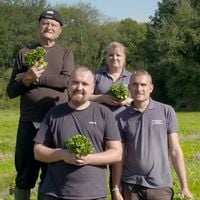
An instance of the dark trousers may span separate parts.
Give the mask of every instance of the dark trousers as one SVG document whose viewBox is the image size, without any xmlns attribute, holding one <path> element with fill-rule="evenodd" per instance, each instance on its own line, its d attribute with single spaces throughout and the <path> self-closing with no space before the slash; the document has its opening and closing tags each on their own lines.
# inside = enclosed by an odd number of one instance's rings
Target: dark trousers
<svg viewBox="0 0 200 200">
<path fill-rule="evenodd" d="M 172 200 L 174 195 L 174 193 L 172 189 L 168 187 L 164 188 L 149 188 L 138 185 L 129 184 L 123 183 L 122 186 L 122 192 L 124 199 L 125 200 Z"/>
<path fill-rule="evenodd" d="M 66 199 L 62 199 L 51 196 L 47 195 L 44 195 L 43 200 L 64 200 Z M 97 199 L 90 199 L 93 200 L 107 200 L 107 198 L 99 198 Z M 71 199 L 67 199 L 65 200 L 69 200 Z M 82 200 L 84 200 L 83 198 Z M 88 200 L 87 198 L 86 200 Z M 73 200 L 74 200 L 74 199 L 73 198 Z"/>
<path fill-rule="evenodd" d="M 44 163 L 35 160 L 33 150 L 34 143 L 33 138 L 35 137 L 37 130 L 34 126 L 32 122 L 24 122 L 20 121 L 19 123 L 16 142 L 15 161 L 15 165 L 17 173 L 16 180 L 16 187 L 22 189 L 29 189 L 34 188 L 37 179 L 39 174 L 40 168 L 41 170 L 41 175 L 40 178 L 42 183 L 43 181 L 46 173 L 47 165 Z"/>
</svg>

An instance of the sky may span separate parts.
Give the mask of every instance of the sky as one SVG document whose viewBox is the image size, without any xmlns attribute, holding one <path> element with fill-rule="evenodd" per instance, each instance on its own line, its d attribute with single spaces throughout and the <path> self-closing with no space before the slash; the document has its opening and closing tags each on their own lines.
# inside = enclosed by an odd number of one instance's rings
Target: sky
<svg viewBox="0 0 200 200">
<path fill-rule="evenodd" d="M 108 17 L 110 17 L 117 20 L 122 20 L 126 18 L 132 18 L 132 19 L 137 21 L 138 22 L 146 22 L 150 21 L 149 18 L 150 16 L 154 16 L 155 12 L 158 8 L 157 3 L 161 1 L 162 0 L 81 0 L 81 3 L 82 2 L 86 3 L 90 3 L 91 6 L 97 9 L 104 15 Z M 80 0 L 47 0 L 51 5 L 62 4 L 72 5 L 77 4 Z"/>
</svg>

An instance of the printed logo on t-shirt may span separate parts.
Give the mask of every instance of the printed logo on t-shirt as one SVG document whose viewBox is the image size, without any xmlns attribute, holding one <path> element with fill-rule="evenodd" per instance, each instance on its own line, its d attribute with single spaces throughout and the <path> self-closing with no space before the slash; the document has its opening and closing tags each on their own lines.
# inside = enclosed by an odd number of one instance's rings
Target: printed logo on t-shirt
<svg viewBox="0 0 200 200">
<path fill-rule="evenodd" d="M 89 124 L 96 124 L 94 125 L 98 124 L 94 121 L 90 121 Z"/>
<path fill-rule="evenodd" d="M 152 120 L 152 125 L 162 125 L 163 123 L 163 121 L 161 120 Z"/>
</svg>

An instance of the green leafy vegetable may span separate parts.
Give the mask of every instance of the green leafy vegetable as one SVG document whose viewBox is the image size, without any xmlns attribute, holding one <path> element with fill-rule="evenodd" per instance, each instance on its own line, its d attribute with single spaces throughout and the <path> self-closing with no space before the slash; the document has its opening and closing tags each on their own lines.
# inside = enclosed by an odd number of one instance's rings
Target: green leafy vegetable
<svg viewBox="0 0 200 200">
<path fill-rule="evenodd" d="M 39 62 L 39 65 L 42 65 L 44 69 L 45 68 L 46 68 L 48 63 L 44 61 L 44 56 L 45 56 L 47 52 L 46 49 L 45 49 L 42 47 L 38 47 L 30 51 L 25 54 L 25 62 L 28 67 L 32 67 L 36 62 Z"/>
<path fill-rule="evenodd" d="M 120 100 L 126 100 L 124 99 L 128 98 L 129 92 L 127 88 L 127 87 L 124 86 L 123 83 L 120 83 L 116 84 L 112 85 L 112 86 L 109 91 L 109 94 L 116 98 Z"/>
<path fill-rule="evenodd" d="M 92 144 L 85 136 L 79 134 L 77 135 L 76 135 L 66 141 L 65 140 L 65 145 L 67 149 L 69 149 L 70 152 L 75 154 L 75 155 L 79 157 L 89 155 L 87 154 L 93 153 L 91 152 L 95 149 L 94 148 Z"/>
</svg>

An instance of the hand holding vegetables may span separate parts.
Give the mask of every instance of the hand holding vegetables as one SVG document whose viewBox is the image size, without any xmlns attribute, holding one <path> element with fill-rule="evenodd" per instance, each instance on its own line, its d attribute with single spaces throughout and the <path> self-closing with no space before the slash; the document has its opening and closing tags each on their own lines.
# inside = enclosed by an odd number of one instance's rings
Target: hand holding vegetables
<svg viewBox="0 0 200 200">
<path fill-rule="evenodd" d="M 85 136 L 78 134 L 66 141 L 65 140 L 65 145 L 68 150 L 72 153 L 73 153 L 78 157 L 86 156 L 87 155 L 91 153 L 94 149 L 93 145 L 92 144 Z"/>
<path fill-rule="evenodd" d="M 32 67 L 34 65 L 38 62 L 38 66 L 43 68 L 45 69 L 47 67 L 48 63 L 44 61 L 44 56 L 45 56 L 47 52 L 46 49 L 45 49 L 42 47 L 38 47 L 35 49 L 31 50 L 31 51 L 26 53 L 25 56 L 25 62 L 28 67 Z"/>
<path fill-rule="evenodd" d="M 16 81 L 20 81 L 21 80 L 25 86 L 29 87 L 32 84 L 38 84 L 40 76 L 44 71 L 47 66 L 48 63 L 44 61 L 44 56 L 46 55 L 47 51 L 42 47 L 37 47 L 37 48 L 30 51 L 26 53 L 24 59 L 25 59 L 25 63 L 29 68 L 27 72 L 20 73 L 16 75 L 15 79 Z"/>
</svg>

